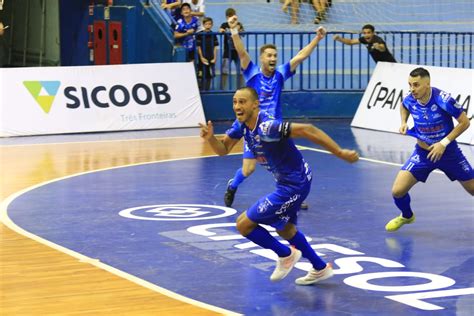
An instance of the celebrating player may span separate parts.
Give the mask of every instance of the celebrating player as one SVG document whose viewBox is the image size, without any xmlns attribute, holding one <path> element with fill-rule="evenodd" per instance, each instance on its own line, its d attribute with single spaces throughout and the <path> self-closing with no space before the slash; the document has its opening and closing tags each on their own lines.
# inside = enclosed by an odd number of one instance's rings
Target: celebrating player
<svg viewBox="0 0 474 316">
<path fill-rule="evenodd" d="M 415 216 L 411 208 L 409 190 L 419 181 L 425 182 L 431 172 L 435 169 L 441 169 L 451 181 L 458 180 L 466 191 L 474 196 L 474 172 L 471 166 L 457 145 L 456 138 L 469 128 L 470 123 L 461 105 L 446 92 L 430 86 L 430 73 L 425 69 L 420 67 L 415 69 L 410 73 L 408 81 L 411 93 L 404 99 L 400 107 L 401 121 L 400 133 L 417 137 L 417 142 L 414 152 L 398 173 L 393 185 L 392 193 L 395 204 L 400 210 L 402 214 L 388 222 L 386 226 L 386 231 L 395 231 L 405 224 L 412 224 L 415 220 Z M 414 120 L 414 127 L 408 131 L 407 121 L 410 113 Z M 453 117 L 460 123 L 454 128 Z"/>
<path fill-rule="evenodd" d="M 243 43 L 238 33 L 238 21 L 237 16 L 232 16 L 228 22 L 231 30 L 232 38 L 240 59 L 244 77 L 246 81 L 246 85 L 255 89 L 259 97 L 260 105 L 261 109 L 266 111 L 277 119 L 282 119 L 282 112 L 280 100 L 284 82 L 295 74 L 296 69 L 312 52 L 326 33 L 325 28 L 319 27 L 313 40 L 301 50 L 287 63 L 277 66 L 277 49 L 275 45 L 271 44 L 263 45 L 260 49 L 260 68 L 252 62 L 248 53 L 244 47 Z M 233 202 L 237 188 L 243 180 L 254 172 L 256 164 L 254 156 L 250 150 L 247 143 L 244 140 L 244 150 L 242 167 L 237 170 L 233 178 L 229 180 L 227 189 L 224 198 L 225 206 L 231 206 Z"/>
<path fill-rule="evenodd" d="M 338 157 L 348 162 L 352 163 L 358 160 L 358 153 L 352 150 L 341 149 L 337 143 L 321 130 L 310 124 L 291 123 L 277 119 L 267 112 L 259 109 L 259 97 L 253 88 L 247 87 L 237 90 L 233 98 L 233 109 L 237 118 L 222 140 L 218 140 L 214 135 L 212 121 L 201 125 L 201 137 L 207 140 L 215 152 L 219 155 L 227 155 L 239 140 L 244 136 L 248 148 L 262 165 L 274 175 L 276 182 L 276 190 L 260 199 L 237 218 L 237 230 L 248 239 L 264 248 L 273 250 L 278 256 L 276 268 L 270 278 L 273 281 L 281 280 L 289 273 L 301 256 L 307 258 L 311 263 L 313 267 L 306 276 L 296 279 L 296 284 L 307 285 L 315 283 L 331 277 L 333 273 L 331 265 L 324 262 L 315 252 L 308 243 L 304 235 L 296 229 L 297 214 L 303 201 L 310 192 L 312 173 L 310 166 L 306 163 L 290 137 L 302 137 L 324 147 Z M 279 235 L 295 247 L 289 247 L 281 243 L 259 224 L 266 224 L 275 227 Z"/>
</svg>

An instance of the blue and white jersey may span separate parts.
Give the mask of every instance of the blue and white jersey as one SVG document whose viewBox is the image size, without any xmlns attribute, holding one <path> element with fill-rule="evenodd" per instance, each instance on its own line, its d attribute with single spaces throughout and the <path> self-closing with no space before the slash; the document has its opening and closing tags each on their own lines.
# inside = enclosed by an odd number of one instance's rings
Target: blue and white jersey
<svg viewBox="0 0 474 316">
<path fill-rule="evenodd" d="M 260 111 L 255 129 L 251 130 L 245 124 L 241 124 L 237 119 L 233 124 L 231 128 L 226 131 L 226 134 L 233 139 L 239 139 L 244 137 L 249 148 L 254 155 L 256 160 L 264 167 L 273 174 L 276 181 L 281 184 L 302 185 L 310 181 L 312 176 L 310 167 L 304 160 L 301 154 L 293 142 L 289 137 L 290 131 L 290 123 L 276 119 L 270 114 L 264 111 Z"/>
<path fill-rule="evenodd" d="M 199 26 L 199 21 L 194 15 L 189 23 L 187 23 L 184 18 L 180 18 L 177 22 L 177 24 L 175 28 L 175 31 L 179 33 L 184 33 L 188 31 L 190 29 L 194 29 L 194 32 L 196 32 Z M 195 42 L 194 35 L 189 35 L 178 39 L 176 39 L 176 42 L 186 48 L 187 51 L 194 51 L 195 47 Z"/>
<path fill-rule="evenodd" d="M 403 100 L 402 104 L 410 113 L 414 120 L 414 127 L 407 132 L 407 134 L 415 137 L 430 145 L 440 141 L 450 133 L 454 129 L 453 117 L 458 118 L 462 113 L 462 106 L 448 93 L 434 87 L 431 87 L 431 97 L 429 101 L 425 106 L 421 104 L 413 97 L 411 93 Z"/>
<path fill-rule="evenodd" d="M 290 62 L 278 66 L 272 77 L 266 77 L 262 72 L 260 68 L 251 61 L 243 73 L 247 86 L 255 89 L 259 97 L 261 111 L 263 110 L 271 114 L 278 119 L 282 119 L 282 112 L 280 99 L 283 88 L 284 82 L 295 74 L 295 72 L 291 72 Z"/>
</svg>

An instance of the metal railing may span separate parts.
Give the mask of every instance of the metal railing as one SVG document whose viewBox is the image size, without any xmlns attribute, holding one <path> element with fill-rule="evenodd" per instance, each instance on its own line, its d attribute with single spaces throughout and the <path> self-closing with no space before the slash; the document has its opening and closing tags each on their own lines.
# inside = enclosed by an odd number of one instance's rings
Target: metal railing
<svg viewBox="0 0 474 316">
<path fill-rule="evenodd" d="M 285 83 L 285 91 L 339 90 L 360 90 L 365 88 L 376 65 L 364 45 L 346 45 L 333 40 L 333 35 L 338 34 L 346 38 L 353 39 L 359 38 L 359 34 L 343 32 L 329 33 L 319 44 L 309 58 L 299 66 L 295 75 Z M 387 47 L 398 62 L 422 65 L 461 68 L 473 68 L 473 59 L 474 33 L 460 32 L 378 32 L 377 34 L 385 40 Z M 278 60 L 280 64 L 288 61 L 315 37 L 313 32 L 247 32 L 241 35 L 246 48 L 254 62 L 259 63 L 259 47 L 270 42 L 278 47 Z M 215 66 L 215 76 L 212 80 L 210 91 L 232 91 L 241 85 L 240 69 L 235 69 L 234 65 L 224 69 L 222 61 L 225 35 L 221 33 L 211 33 L 217 35 L 219 40 L 218 54 Z M 199 60 L 196 54 L 196 62 Z M 229 74 L 225 75 L 226 70 Z"/>
</svg>

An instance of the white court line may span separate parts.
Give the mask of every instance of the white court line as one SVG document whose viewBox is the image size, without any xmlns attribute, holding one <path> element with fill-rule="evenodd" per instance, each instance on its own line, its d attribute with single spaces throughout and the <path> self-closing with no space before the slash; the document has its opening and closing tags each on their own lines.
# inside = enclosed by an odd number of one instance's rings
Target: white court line
<svg viewBox="0 0 474 316">
<path fill-rule="evenodd" d="M 38 146 L 42 145 L 46 146 L 51 145 L 72 144 L 87 144 L 92 143 L 115 142 L 139 141 L 156 140 L 164 140 L 173 139 L 188 138 L 192 138 L 201 137 L 198 135 L 195 136 L 191 135 L 186 136 L 184 135 L 182 136 L 175 136 L 161 137 L 139 138 L 133 138 L 125 139 L 127 138 L 118 139 L 102 140 L 76 141 L 71 140 L 60 142 L 31 143 L 25 144 L 3 144 L 5 145 L 0 144 L 0 147 L 17 147 L 34 146 Z M 39 137 L 38 135 L 33 137 Z M 215 135 L 218 136 L 220 135 Z"/>
<path fill-rule="evenodd" d="M 361 160 L 376 163 L 388 165 L 400 167 L 404 165 L 402 164 L 396 163 L 379 160 L 368 158 L 360 157 L 359 160 Z M 297 148 L 301 150 L 301 149 L 306 150 L 314 151 L 318 152 L 332 155 L 332 153 L 328 151 L 314 148 L 305 146 L 296 145 Z M 435 170 L 432 172 L 440 174 L 444 174 L 443 172 L 438 170 Z"/>
<path fill-rule="evenodd" d="M 25 230 L 14 223 L 10 218 L 7 211 L 9 204 L 18 197 L 30 191 L 45 185 L 74 177 L 91 173 L 134 166 L 159 163 L 186 160 L 198 159 L 212 157 L 217 157 L 217 155 L 207 155 L 205 156 L 181 158 L 132 164 L 105 168 L 83 172 L 63 177 L 40 183 L 22 190 L 11 195 L 0 204 L 0 222 L 2 222 L 8 227 L 14 231 L 31 239 L 59 251 L 76 258 L 81 262 L 88 263 L 144 287 L 174 299 L 199 307 L 227 315 L 242 315 L 237 313 L 230 311 L 192 299 L 186 297 L 158 286 L 152 283 L 103 263 L 98 259 L 89 257 L 43 238 Z M 360 160 L 395 166 L 403 166 L 400 164 L 366 158 L 360 158 Z M 329 151 L 298 145 L 298 149 L 308 150 L 327 154 L 331 154 Z M 236 152 L 228 155 L 239 155 L 243 152 Z M 184 137 L 175 137 L 179 139 Z"/>
<path fill-rule="evenodd" d="M 217 156 L 215 155 L 191 157 L 186 158 L 172 159 L 155 162 L 149 162 L 118 166 L 83 172 L 59 178 L 41 183 L 22 190 L 11 195 L 0 204 L 0 221 L 12 230 L 19 234 L 59 251 L 76 258 L 81 262 L 88 263 L 132 282 L 136 284 L 154 291 L 169 297 L 173 299 L 205 309 L 226 315 L 236 316 L 241 314 L 237 313 L 215 306 L 189 298 L 161 287 L 111 266 L 101 262 L 99 259 L 89 257 L 50 241 L 25 230 L 14 223 L 10 218 L 7 211 L 9 204 L 18 197 L 27 192 L 45 185 L 59 181 L 82 175 L 97 172 L 133 166 L 183 160 L 197 159 Z"/>
</svg>

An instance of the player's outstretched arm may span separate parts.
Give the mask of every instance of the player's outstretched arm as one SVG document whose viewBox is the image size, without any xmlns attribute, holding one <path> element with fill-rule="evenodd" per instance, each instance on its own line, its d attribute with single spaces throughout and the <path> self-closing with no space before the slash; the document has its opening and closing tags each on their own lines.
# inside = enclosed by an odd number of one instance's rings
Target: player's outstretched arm
<svg viewBox="0 0 474 316">
<path fill-rule="evenodd" d="M 290 60 L 290 68 L 293 73 L 299 65 L 307 58 L 309 57 L 315 48 L 318 44 L 324 37 L 326 34 L 326 30 L 324 27 L 320 26 L 316 31 L 316 35 L 309 44 L 308 44 L 302 49 Z"/>
<path fill-rule="evenodd" d="M 211 146 L 215 153 L 220 156 L 227 155 L 239 140 L 231 138 L 226 134 L 223 139 L 219 140 L 215 137 L 214 132 L 212 121 L 208 121 L 207 124 L 198 123 L 201 129 L 200 132 L 200 136 L 206 140 Z"/>
<path fill-rule="evenodd" d="M 333 38 L 333 40 L 340 42 L 347 45 L 351 45 L 360 44 L 360 43 L 359 39 L 348 39 L 343 37 L 339 35 L 334 35 Z"/>
<path fill-rule="evenodd" d="M 292 123 L 291 124 L 290 136 L 294 138 L 299 138 L 297 137 L 305 138 L 316 144 L 320 145 L 332 153 L 339 158 L 347 162 L 351 163 L 356 162 L 359 158 L 358 153 L 354 150 L 343 149 L 329 136 L 325 132 L 310 124 Z"/>
<path fill-rule="evenodd" d="M 233 16 L 228 19 L 229 28 L 231 29 L 231 35 L 234 45 L 235 48 L 237 52 L 241 63 L 241 67 L 244 71 L 248 66 L 251 60 L 249 55 L 245 48 L 241 38 L 238 32 L 239 27 L 238 22 L 238 18 L 237 16 Z"/>
</svg>

